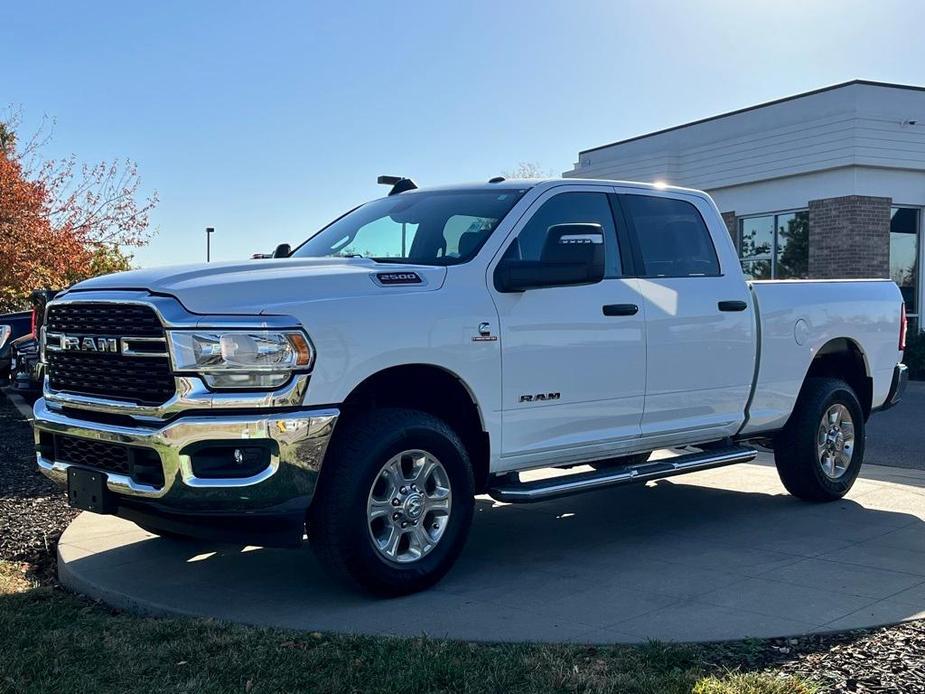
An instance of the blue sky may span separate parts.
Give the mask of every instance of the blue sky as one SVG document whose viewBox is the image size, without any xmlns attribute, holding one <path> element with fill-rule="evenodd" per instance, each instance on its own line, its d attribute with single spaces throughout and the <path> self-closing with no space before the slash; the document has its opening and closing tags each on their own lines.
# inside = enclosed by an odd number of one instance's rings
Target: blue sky
<svg viewBox="0 0 925 694">
<path fill-rule="evenodd" d="M 204 260 L 204 226 L 216 226 L 212 257 L 231 260 L 300 240 L 351 206 L 386 192 L 374 182 L 379 173 L 410 175 L 422 185 L 487 179 L 528 160 L 559 173 L 570 168 L 580 149 L 853 78 L 925 85 L 924 3 L 914 1 L 788 0 L 501 2 L 240 3 L 226 2 L 16 3 L 4 8 L 0 31 L 0 102 L 22 109 L 26 131 L 47 115 L 57 121 L 49 155 L 75 154 L 87 161 L 129 156 L 138 162 L 146 190 L 158 190 L 161 202 L 151 220 L 159 232 L 150 245 L 135 254 L 142 266 Z"/>
</svg>

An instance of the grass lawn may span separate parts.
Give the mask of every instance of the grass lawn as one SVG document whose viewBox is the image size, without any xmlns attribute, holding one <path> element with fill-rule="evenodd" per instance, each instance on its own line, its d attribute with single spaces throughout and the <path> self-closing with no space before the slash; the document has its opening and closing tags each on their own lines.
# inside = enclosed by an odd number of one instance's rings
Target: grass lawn
<svg viewBox="0 0 925 694">
<path fill-rule="evenodd" d="M 301 633 L 229 625 L 201 619 L 155 619 L 114 612 L 54 588 L 34 585 L 16 564 L 0 561 L 0 692 L 247 692 L 313 691 L 324 692 L 545 692 L 582 692 L 735 694 L 799 694 L 816 691 L 801 681 L 771 673 L 731 672 L 738 664 L 746 672 L 755 654 L 749 643 L 726 646 L 665 646 L 657 644 L 607 647 L 475 644 L 428 639 L 371 638 Z"/>
</svg>

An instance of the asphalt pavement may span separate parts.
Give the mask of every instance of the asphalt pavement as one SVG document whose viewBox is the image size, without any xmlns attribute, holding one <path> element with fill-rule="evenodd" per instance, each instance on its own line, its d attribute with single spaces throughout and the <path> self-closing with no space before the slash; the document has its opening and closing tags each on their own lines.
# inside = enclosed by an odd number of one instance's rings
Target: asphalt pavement
<svg viewBox="0 0 925 694">
<path fill-rule="evenodd" d="M 925 470 L 925 382 L 910 382 L 902 400 L 893 409 L 880 413 L 875 413 L 869 420 L 867 430 L 867 446 L 864 463 Z"/>
</svg>

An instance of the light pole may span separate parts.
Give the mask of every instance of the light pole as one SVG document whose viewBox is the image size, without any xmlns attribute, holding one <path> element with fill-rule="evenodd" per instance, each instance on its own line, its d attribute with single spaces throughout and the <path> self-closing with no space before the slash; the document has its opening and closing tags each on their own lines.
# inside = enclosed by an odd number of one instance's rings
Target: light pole
<svg viewBox="0 0 925 694">
<path fill-rule="evenodd" d="M 211 236 L 215 230 L 213 227 L 206 227 L 205 232 L 206 230 L 206 263 L 210 262 L 211 240 Z"/>
</svg>

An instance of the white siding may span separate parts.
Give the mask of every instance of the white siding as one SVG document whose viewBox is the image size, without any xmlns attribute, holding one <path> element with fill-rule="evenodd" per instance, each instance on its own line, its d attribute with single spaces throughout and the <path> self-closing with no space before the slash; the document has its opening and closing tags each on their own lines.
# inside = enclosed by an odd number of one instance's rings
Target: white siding
<svg viewBox="0 0 925 694">
<path fill-rule="evenodd" d="M 902 204 L 925 205 L 925 91 L 880 85 L 852 84 L 582 153 L 573 169 L 562 175 L 571 177 L 664 182 L 710 191 L 722 210 L 733 210 L 740 214 L 805 207 L 809 199 L 855 194 L 887 196 Z"/>
</svg>

